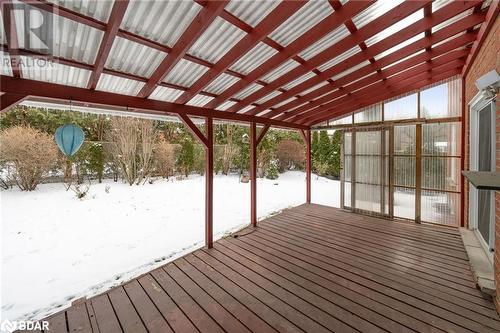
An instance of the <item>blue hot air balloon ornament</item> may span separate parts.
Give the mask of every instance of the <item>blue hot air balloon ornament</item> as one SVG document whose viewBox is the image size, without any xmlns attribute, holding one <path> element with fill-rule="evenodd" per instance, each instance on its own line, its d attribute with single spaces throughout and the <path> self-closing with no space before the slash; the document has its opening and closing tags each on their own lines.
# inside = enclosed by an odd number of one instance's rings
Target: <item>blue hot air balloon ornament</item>
<svg viewBox="0 0 500 333">
<path fill-rule="evenodd" d="M 72 124 L 66 124 L 61 126 L 56 130 L 55 135 L 55 140 L 58 146 L 64 155 L 69 157 L 74 155 L 78 151 L 82 145 L 84 141 L 85 136 L 83 130 L 79 126 Z"/>
</svg>

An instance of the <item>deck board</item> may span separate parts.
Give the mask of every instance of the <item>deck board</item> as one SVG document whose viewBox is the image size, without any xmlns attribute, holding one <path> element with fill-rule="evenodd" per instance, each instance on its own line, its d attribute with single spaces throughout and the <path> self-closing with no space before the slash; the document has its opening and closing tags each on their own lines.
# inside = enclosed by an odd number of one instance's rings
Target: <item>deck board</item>
<svg viewBox="0 0 500 333">
<path fill-rule="evenodd" d="M 320 205 L 301 205 L 259 222 L 259 228 L 247 228 L 236 235 L 216 242 L 213 249 L 200 249 L 100 295 L 73 306 L 48 318 L 51 332 L 100 332 L 104 333 L 125 332 L 265 332 L 494 332 L 500 332 L 500 321 L 490 297 L 484 295 L 475 287 L 466 253 L 459 232 L 456 228 L 381 219 L 352 213 Z"/>
</svg>

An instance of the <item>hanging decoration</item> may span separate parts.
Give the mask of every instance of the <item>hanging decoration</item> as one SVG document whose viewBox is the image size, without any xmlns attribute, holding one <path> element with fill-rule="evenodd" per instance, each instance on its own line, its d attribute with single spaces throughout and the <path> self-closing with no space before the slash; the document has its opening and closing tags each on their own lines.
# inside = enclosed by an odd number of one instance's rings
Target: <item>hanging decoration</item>
<svg viewBox="0 0 500 333">
<path fill-rule="evenodd" d="M 61 126 L 56 130 L 55 135 L 55 140 L 59 148 L 63 154 L 69 157 L 74 155 L 78 151 L 82 145 L 84 141 L 85 136 L 83 130 L 79 126 L 72 124 L 66 124 Z"/>
</svg>

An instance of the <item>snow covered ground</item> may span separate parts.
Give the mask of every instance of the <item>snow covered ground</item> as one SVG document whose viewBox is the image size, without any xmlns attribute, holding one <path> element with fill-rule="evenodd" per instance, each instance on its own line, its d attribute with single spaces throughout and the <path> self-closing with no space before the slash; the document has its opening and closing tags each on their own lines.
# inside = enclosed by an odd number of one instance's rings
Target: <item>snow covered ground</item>
<svg viewBox="0 0 500 333">
<path fill-rule="evenodd" d="M 41 318 L 66 306 L 73 300 L 98 293 L 204 245 L 204 176 L 191 176 L 183 181 L 159 180 L 152 184 L 131 187 L 125 184 L 106 181 L 101 184 L 93 184 L 86 198 L 79 200 L 61 184 L 41 184 L 36 191 L 28 193 L 14 189 L 1 192 L 2 245 L 1 286 L 1 319 L 34 319 Z M 249 223 L 250 183 L 239 183 L 237 175 L 214 177 L 214 228 L 215 238 L 243 227 Z M 276 180 L 258 179 L 258 216 L 262 218 L 285 208 L 302 204 L 305 200 L 305 174 L 301 172 L 286 172 Z M 338 207 L 340 194 L 339 182 L 312 175 L 313 202 Z"/>
</svg>

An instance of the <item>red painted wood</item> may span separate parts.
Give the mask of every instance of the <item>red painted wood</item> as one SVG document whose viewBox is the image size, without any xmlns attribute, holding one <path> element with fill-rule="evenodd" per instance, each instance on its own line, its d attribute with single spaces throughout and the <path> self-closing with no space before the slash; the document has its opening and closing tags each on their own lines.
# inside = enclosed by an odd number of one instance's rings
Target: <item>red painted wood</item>
<svg viewBox="0 0 500 333">
<path fill-rule="evenodd" d="M 0 113 L 8 111 L 10 108 L 15 106 L 23 101 L 26 97 L 26 96 L 14 94 L 7 93 L 5 94 L 0 95 Z"/>
<path fill-rule="evenodd" d="M 305 132 L 304 134 L 306 146 L 306 203 L 310 204 L 311 202 L 311 168 L 312 164 L 311 153 L 311 132 L 310 130 L 306 130 L 302 131 L 301 129 L 301 132 Z"/>
<path fill-rule="evenodd" d="M 183 114 L 179 114 L 179 117 L 193 135 L 196 138 L 207 148 L 209 144 L 207 136 L 204 135 L 200 130 L 191 120 L 187 115 Z"/>
<path fill-rule="evenodd" d="M 207 145 L 205 149 L 206 154 L 205 177 L 206 182 L 205 205 L 205 245 L 209 248 L 213 248 L 213 161 L 214 157 L 213 146 L 213 119 L 206 117 L 205 120 L 205 127 L 207 138 Z"/>
<path fill-rule="evenodd" d="M 461 118 L 461 139 L 462 141 L 460 147 L 461 147 L 460 152 L 461 156 L 460 160 L 461 166 L 460 170 L 465 170 L 466 140 L 466 129 L 465 131 L 466 123 L 466 113 L 468 110 L 467 104 L 465 103 L 466 99 L 466 84 L 465 77 L 462 76 L 461 81 L 461 99 L 462 103 Z M 460 226 L 465 228 L 465 178 L 461 171 L 460 174 Z"/>
<path fill-rule="evenodd" d="M 7 52 L 9 53 L 10 59 L 10 64 L 12 71 L 13 76 L 18 78 L 22 77 L 20 67 L 19 44 L 17 36 L 17 32 L 13 9 L 13 5 L 11 0 L 7 0 L 2 3 L 2 12 L 5 34 L 7 41 L 8 48 Z"/>
<path fill-rule="evenodd" d="M 486 21 L 481 27 L 479 32 L 478 37 L 471 50 L 469 57 L 468 57 L 462 73 L 462 77 L 466 77 L 471 65 L 473 64 L 476 57 L 485 39 L 492 27 L 498 17 L 500 10 L 500 1 L 492 1 L 486 15 Z"/>
<path fill-rule="evenodd" d="M 250 126 L 250 170 L 251 204 L 251 215 L 250 213 L 251 221 L 251 225 L 256 228 L 257 224 L 257 144 L 257 132 L 256 123 L 251 123 Z"/>
<path fill-rule="evenodd" d="M 213 118 L 245 123 L 256 122 L 284 128 L 306 129 L 307 127 L 291 123 L 258 117 L 231 113 L 204 108 L 178 104 L 106 92 L 37 81 L 10 77 L 4 75 L 0 75 L 0 91 L 20 95 L 29 96 L 41 100 L 64 103 L 71 100 L 74 105 L 89 106 L 100 108 L 104 107 L 119 111 L 129 111 L 147 114 L 162 115 L 178 115 L 182 114 L 194 116 L 205 117 L 209 116 Z"/>
<path fill-rule="evenodd" d="M 270 127 L 270 125 L 264 125 L 264 126 L 261 130 L 257 138 L 256 142 L 257 146 L 262 140 L 269 129 Z"/>
<path fill-rule="evenodd" d="M 222 103 L 230 97 L 258 79 L 287 60 L 291 58 L 342 24 L 345 20 L 349 19 L 369 6 L 374 1 L 355 1 L 347 3 L 341 10 L 333 13 L 307 32 L 257 68 L 247 75 L 244 79 L 237 82 L 218 97 L 206 105 L 206 107 L 214 108 Z"/>
<path fill-rule="evenodd" d="M 185 92 L 177 98 L 176 103 L 184 104 L 209 84 L 261 41 L 270 33 L 278 27 L 305 4 L 307 3 L 303 0 L 299 1 L 284 1 L 279 5 L 269 14 L 253 29 L 232 48 L 208 71 L 193 85 Z"/>
<path fill-rule="evenodd" d="M 154 90 L 157 84 L 163 80 L 173 68 L 185 55 L 189 49 L 219 15 L 221 13 L 228 2 L 227 0 L 222 0 L 218 1 L 209 1 L 206 5 L 198 14 L 173 47 L 171 51 L 154 72 L 149 80 L 139 93 L 138 96 L 143 97 L 148 97 Z"/>
<path fill-rule="evenodd" d="M 113 43 L 118 32 L 119 28 L 128 6 L 129 2 L 128 0 L 122 0 L 118 1 L 115 1 L 113 6 L 105 32 L 102 38 L 92 73 L 87 86 L 90 89 L 95 89 L 102 73 L 107 59 L 112 47 Z"/>
<path fill-rule="evenodd" d="M 307 66 L 303 66 L 297 67 L 272 82 L 267 86 L 262 88 L 246 97 L 239 103 L 227 111 L 235 112 L 240 110 L 253 102 L 277 89 L 312 70 L 331 59 L 352 48 L 381 31 L 398 22 L 403 18 L 410 15 L 424 6 L 430 1 L 414 1 L 404 2 L 380 17 L 372 21 L 362 28 L 355 34 L 351 34 L 340 41 L 324 50 L 320 53 L 307 61 Z M 403 41 L 419 33 L 413 30 L 407 32 L 404 36 Z M 419 21 L 421 25 L 427 25 L 427 21 L 423 23 Z M 416 29 L 415 24 L 410 27 Z M 397 34 L 403 33 L 404 29 Z"/>
<path fill-rule="evenodd" d="M 401 43 L 423 31 L 429 26 L 433 26 L 439 24 L 473 6 L 475 2 L 453 2 L 435 13 L 429 18 L 420 20 L 408 27 L 398 32 L 369 47 L 367 50 L 369 54 L 379 54 Z M 320 75 L 311 78 L 291 89 L 287 93 L 281 94 L 263 103 L 258 108 L 247 111 L 248 114 L 255 115 L 266 109 L 317 85 L 338 74 L 361 63 L 367 59 L 366 54 L 359 53 L 325 71 Z M 484 21 L 484 14 L 478 13 L 467 17 L 451 25 L 440 30 L 433 35 L 431 39 L 424 38 L 395 52 L 384 58 L 391 59 L 397 58 L 401 59 L 435 43 L 441 41 Z M 388 65 L 387 63 L 378 65 L 381 59 L 376 62 L 357 71 L 361 77 L 380 69 Z M 330 52 L 325 54 L 325 57 L 329 54 L 332 58 L 349 49 L 342 41 L 326 50 Z M 275 81 L 266 87 L 266 89 L 274 84 L 283 84 L 287 82 L 285 75 L 279 78 L 280 82 Z M 252 95 L 250 95 L 240 103 L 248 101 Z M 349 45 L 355 46 L 354 41 L 351 40 Z M 323 86 L 322 91 L 329 88 L 329 86 Z M 299 70 L 296 68 L 288 74 L 291 78 L 291 72 Z M 360 30 L 371 27 L 369 24 Z M 334 83 L 334 89 L 340 86 Z M 314 57 L 308 61 L 313 62 Z M 281 106 L 282 111 L 286 106 Z"/>
</svg>

